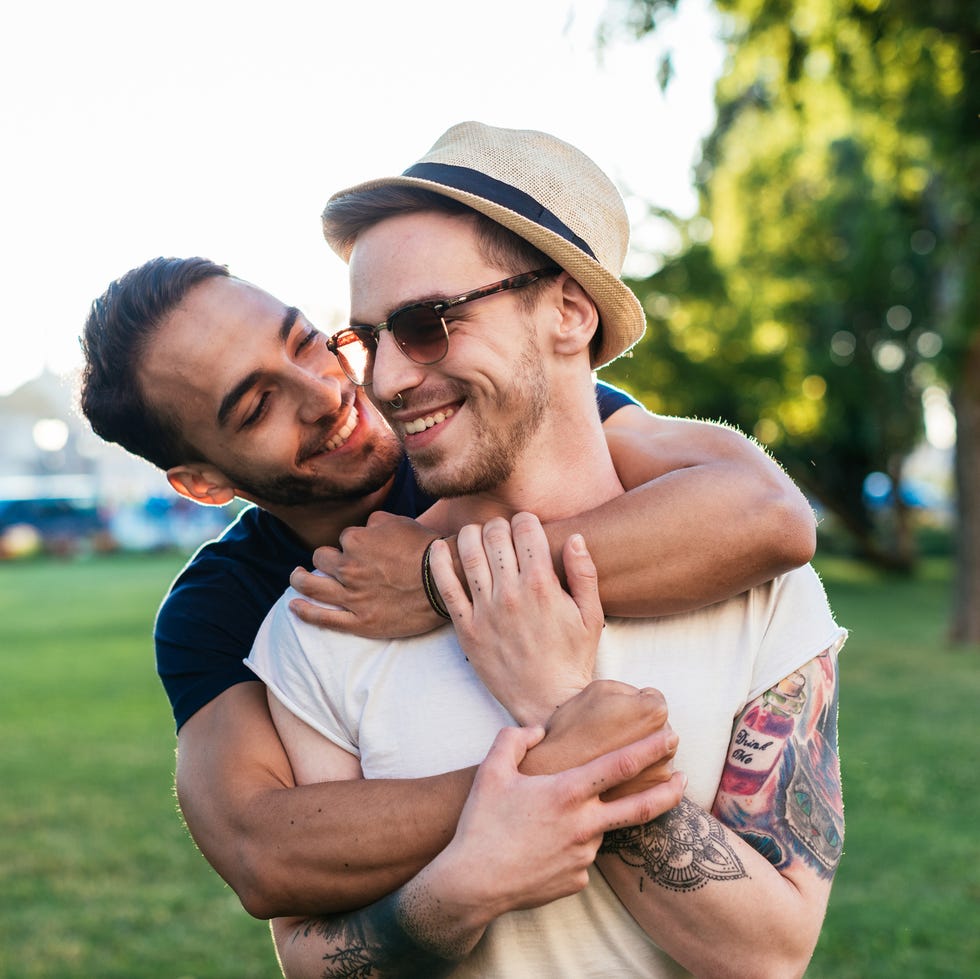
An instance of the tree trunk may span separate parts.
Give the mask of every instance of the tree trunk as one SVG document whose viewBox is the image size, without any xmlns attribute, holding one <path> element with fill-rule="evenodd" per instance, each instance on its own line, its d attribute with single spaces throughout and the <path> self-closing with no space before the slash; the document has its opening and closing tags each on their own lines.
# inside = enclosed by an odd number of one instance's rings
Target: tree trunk
<svg viewBox="0 0 980 979">
<path fill-rule="evenodd" d="M 958 503 L 958 527 L 953 607 L 950 637 L 954 642 L 980 645 L 980 332 L 977 332 L 967 351 L 957 387 L 952 394 L 957 426 L 955 474 Z"/>
</svg>

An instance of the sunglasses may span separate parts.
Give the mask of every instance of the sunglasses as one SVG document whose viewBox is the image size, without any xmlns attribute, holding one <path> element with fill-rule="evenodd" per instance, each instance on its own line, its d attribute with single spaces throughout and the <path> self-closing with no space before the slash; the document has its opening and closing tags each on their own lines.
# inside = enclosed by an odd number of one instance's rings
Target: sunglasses
<svg viewBox="0 0 980 979">
<path fill-rule="evenodd" d="M 418 364 L 428 366 L 441 361 L 449 351 L 449 337 L 445 316 L 447 310 L 499 293 L 524 287 L 540 279 L 561 273 L 562 269 L 552 266 L 510 277 L 452 299 L 423 301 L 410 304 L 391 313 L 387 320 L 375 326 L 355 325 L 340 331 L 326 340 L 326 347 L 335 354 L 346 375 L 355 385 L 371 385 L 379 336 L 382 331 L 389 330 L 399 349 L 408 359 Z"/>
</svg>

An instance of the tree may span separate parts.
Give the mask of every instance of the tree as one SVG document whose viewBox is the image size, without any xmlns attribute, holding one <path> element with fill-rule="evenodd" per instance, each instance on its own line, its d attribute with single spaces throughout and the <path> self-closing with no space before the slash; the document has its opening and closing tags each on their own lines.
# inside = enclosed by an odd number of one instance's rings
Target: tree
<svg viewBox="0 0 980 979">
<path fill-rule="evenodd" d="M 730 58 L 716 93 L 718 121 L 702 152 L 700 222 L 711 221 L 710 241 L 691 241 L 654 276 L 636 285 L 653 327 L 633 359 L 611 372 L 663 408 L 729 419 L 755 433 L 825 507 L 839 516 L 869 556 L 908 567 L 914 555 L 901 508 L 891 535 L 884 541 L 861 497 L 861 484 L 870 471 L 885 470 L 899 487 L 905 457 L 921 433 L 923 390 L 942 380 L 951 388 L 958 426 L 957 479 L 960 526 L 952 638 L 980 643 L 980 319 L 976 272 L 980 265 L 980 222 L 975 221 L 980 172 L 976 98 L 980 88 L 980 6 L 951 0 L 716 0 L 725 19 Z M 670 5 L 663 0 L 628 0 L 630 25 L 641 36 Z"/>
</svg>

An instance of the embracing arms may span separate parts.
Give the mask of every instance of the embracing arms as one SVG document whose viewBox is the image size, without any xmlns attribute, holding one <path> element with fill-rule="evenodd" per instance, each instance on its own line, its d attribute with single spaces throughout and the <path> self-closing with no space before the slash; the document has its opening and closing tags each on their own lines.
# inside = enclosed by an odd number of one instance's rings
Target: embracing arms
<svg viewBox="0 0 980 979">
<path fill-rule="evenodd" d="M 388 780 L 353 786 L 310 786 L 295 794 L 291 769 L 268 713 L 262 685 L 248 682 L 228 688 L 181 727 L 178 741 L 177 792 L 188 827 L 205 856 L 255 916 L 355 907 L 376 899 L 406 881 L 448 843 L 472 781 L 473 770 L 422 780 Z M 629 595 L 648 595 L 652 611 L 667 611 L 713 601 L 808 560 L 813 546 L 813 518 L 806 501 L 775 463 L 739 433 L 723 427 L 654 416 L 634 405 L 613 413 L 605 427 L 622 482 L 642 487 L 582 518 L 582 530 L 606 567 L 603 571 L 604 600 L 616 607 L 615 591 L 627 596 L 620 611 L 628 612 Z M 296 571 L 293 583 L 323 601 L 349 605 L 354 611 L 336 614 L 303 602 L 298 613 L 316 622 L 374 635 L 415 634 L 441 624 L 421 591 L 420 557 L 433 534 L 410 519 L 375 513 L 368 527 L 346 530 L 342 550 L 321 547 L 317 562 L 341 581 Z M 553 554 L 573 528 L 566 523 L 548 530 Z M 615 741 L 612 728 L 597 738 L 607 751 L 630 740 Z M 386 816 L 393 810 L 403 815 L 395 828 Z M 366 812 L 379 812 L 378 822 L 363 820 Z M 629 507 L 640 501 L 642 517 Z"/>
<path fill-rule="evenodd" d="M 717 976 L 801 976 L 815 946 L 842 846 L 843 814 L 837 746 L 837 646 L 828 649 L 744 707 L 733 726 L 720 781 L 710 812 L 687 798 L 656 819 L 607 834 L 596 864 L 638 924 L 670 955 L 695 974 Z M 586 647 L 564 640 L 574 616 L 548 565 L 541 528 L 530 514 L 519 514 L 509 522 L 498 519 L 460 531 L 459 546 L 472 600 L 456 578 L 445 545 L 434 545 L 433 568 L 457 629 L 460 643 L 479 676 L 516 717 L 532 724 L 592 675 L 594 664 Z M 506 630 L 493 625 L 504 616 L 509 624 Z M 552 656 L 552 648 L 564 648 L 565 656 Z M 566 559 L 574 552 L 572 541 L 565 548 Z M 524 621 L 534 621 L 533 629 L 519 628 Z M 710 769 L 712 758 L 698 759 Z M 699 696 L 695 685 L 685 695 Z"/>
<path fill-rule="evenodd" d="M 474 947 L 491 921 L 508 911 L 539 906 L 583 889 L 603 833 L 664 811 L 679 800 L 683 783 L 678 775 L 637 793 L 607 800 L 600 798 L 601 787 L 612 788 L 649 766 L 661 764 L 672 755 L 676 740 L 666 727 L 642 741 L 555 775 L 524 775 L 517 768 L 542 735 L 541 728 L 502 729 L 479 769 L 452 842 L 424 869 L 394 893 L 360 910 L 329 916 L 283 918 L 273 921 L 273 933 L 284 974 L 291 979 L 351 974 L 354 965 L 375 977 L 447 975 Z M 270 697 L 273 713 L 300 781 L 336 778 L 356 779 L 360 773 L 356 760 L 297 719 Z"/>
<path fill-rule="evenodd" d="M 802 976 L 817 942 L 843 842 L 843 811 L 837 743 L 837 672 L 835 651 L 827 650 L 748 706 L 737 720 L 721 784 L 710 813 L 687 799 L 650 823 L 608 833 L 596 864 L 638 922 L 670 955 L 694 973 L 715 976 Z M 801 684 L 807 691 L 806 706 L 790 719 L 772 706 L 787 684 Z"/>
<path fill-rule="evenodd" d="M 734 595 L 810 560 L 815 546 L 815 523 L 810 507 L 800 491 L 773 460 L 738 431 L 719 425 L 653 415 L 634 404 L 613 413 L 603 425 L 620 480 L 629 492 L 589 512 L 545 527 L 559 575 L 561 547 L 573 532 L 584 535 L 598 567 L 602 604 L 609 614 L 637 616 L 661 615 L 696 608 Z M 304 621 L 375 637 L 418 634 L 441 624 L 422 592 L 420 570 L 422 552 L 434 534 L 409 519 L 376 512 L 365 527 L 348 528 L 341 537 L 341 548 L 324 547 L 317 550 L 314 563 L 329 578 L 296 569 L 290 583 L 312 601 L 294 600 L 293 609 Z M 342 607 L 345 611 L 326 610 L 313 601 Z"/>
<path fill-rule="evenodd" d="M 256 917 L 337 911 L 365 905 L 398 888 L 436 856 L 452 839 L 461 810 L 472 785 L 475 768 L 425 778 L 339 781 L 295 787 L 293 772 L 269 713 L 265 686 L 257 681 L 233 685 L 196 713 L 181 728 L 178 739 L 176 783 L 179 801 L 189 830 L 208 861 L 235 891 L 246 909 Z M 639 739 L 662 726 L 664 717 L 654 699 L 596 684 L 550 723 L 547 738 L 529 751 L 521 768 L 529 774 L 559 771 Z"/>
<path fill-rule="evenodd" d="M 196 713 L 182 726 L 178 738 L 176 785 L 179 802 L 189 830 L 209 862 L 234 890 L 249 913 L 264 919 L 278 914 L 354 907 L 387 894 L 414 874 L 451 840 L 459 812 L 470 789 L 475 768 L 418 780 L 381 780 L 295 788 L 292 770 L 269 713 L 265 686 L 257 681 L 233 685 Z"/>
</svg>

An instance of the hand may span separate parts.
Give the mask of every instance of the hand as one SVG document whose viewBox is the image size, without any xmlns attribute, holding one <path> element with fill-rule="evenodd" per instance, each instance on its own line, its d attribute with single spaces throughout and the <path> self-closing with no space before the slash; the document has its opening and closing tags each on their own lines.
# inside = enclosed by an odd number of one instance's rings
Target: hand
<svg viewBox="0 0 980 979">
<path fill-rule="evenodd" d="M 313 625 L 373 638 L 394 638 L 427 632 L 445 622 L 431 608 L 422 586 L 421 560 L 424 549 L 434 537 L 433 532 L 410 519 L 378 511 L 372 513 L 364 527 L 350 527 L 341 532 L 339 548 L 321 547 L 313 555 L 314 565 L 322 574 L 316 575 L 298 567 L 290 577 L 290 584 L 310 601 L 292 599 L 289 607 L 302 620 Z"/>
<path fill-rule="evenodd" d="M 427 885 L 438 891 L 443 906 L 465 907 L 488 921 L 509 910 L 539 906 L 583 889 L 605 831 L 645 823 L 676 806 L 681 799 L 685 780 L 676 773 L 669 782 L 614 801 L 604 801 L 603 793 L 630 779 L 672 750 L 677 736 L 664 728 L 636 743 L 601 756 L 581 766 L 554 775 L 524 776 L 517 769 L 527 750 L 542 738 L 542 728 L 502 729 L 478 771 L 452 842 L 423 872 Z"/>
<path fill-rule="evenodd" d="M 532 775 L 558 772 L 581 764 L 659 731 L 671 734 L 666 702 L 662 694 L 653 688 L 639 689 L 617 680 L 596 680 L 556 710 L 547 724 L 545 738 L 528 752 L 520 767 L 522 773 Z M 603 794 L 606 800 L 637 792 L 669 780 L 674 773 L 673 762 L 676 748 L 672 748 L 630 780 Z"/>
<path fill-rule="evenodd" d="M 487 688 L 520 724 L 544 723 L 557 707 L 586 687 L 592 678 L 596 651 L 603 624 L 595 567 L 580 535 L 572 535 L 563 548 L 563 561 L 570 594 L 563 590 L 554 570 L 548 542 L 537 516 L 519 512 L 510 522 L 494 517 L 483 526 L 467 525 L 458 534 L 457 548 L 472 600 L 454 570 L 448 546 L 436 541 L 429 556 L 432 575 L 456 627 L 458 642 Z"/>
</svg>

